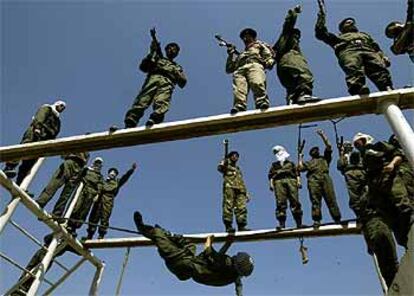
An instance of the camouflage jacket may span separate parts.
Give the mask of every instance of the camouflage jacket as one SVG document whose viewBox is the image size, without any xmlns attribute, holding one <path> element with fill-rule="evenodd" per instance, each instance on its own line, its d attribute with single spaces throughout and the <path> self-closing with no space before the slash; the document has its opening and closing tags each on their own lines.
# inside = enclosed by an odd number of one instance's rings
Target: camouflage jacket
<svg viewBox="0 0 414 296">
<path fill-rule="evenodd" d="M 219 163 L 218 167 L 218 171 L 222 173 L 223 175 L 223 186 L 238 189 L 243 192 L 247 192 L 246 187 L 244 182 L 242 173 L 240 167 L 236 165 L 231 163 L 231 161 L 225 160 L 224 160 Z"/>
<path fill-rule="evenodd" d="M 105 180 L 104 185 L 103 183 L 102 195 L 105 195 L 106 197 L 113 198 L 117 195 L 120 189 L 128 180 L 133 173 L 134 171 L 133 169 L 129 169 L 121 178 L 117 179 L 109 179 Z"/>
<path fill-rule="evenodd" d="M 37 129 L 40 131 L 40 135 L 41 139 L 55 139 L 60 131 L 60 126 L 61 124 L 60 119 L 53 111 L 51 105 L 45 104 L 40 107 L 33 118 L 31 124 L 31 129 Z"/>
<path fill-rule="evenodd" d="M 301 171 L 307 171 L 307 177 L 309 178 L 313 176 L 316 176 L 329 173 L 329 165 L 332 159 L 332 149 L 327 147 L 324 151 L 324 155 L 317 158 L 314 158 L 308 161 L 304 162 L 303 167 Z"/>
<path fill-rule="evenodd" d="M 292 162 L 288 160 L 286 160 L 282 166 L 279 161 L 273 162 L 273 163 L 268 173 L 268 179 L 271 180 L 278 180 L 287 178 L 291 178 L 295 179 L 297 176 L 297 169 L 296 165 Z"/>
</svg>

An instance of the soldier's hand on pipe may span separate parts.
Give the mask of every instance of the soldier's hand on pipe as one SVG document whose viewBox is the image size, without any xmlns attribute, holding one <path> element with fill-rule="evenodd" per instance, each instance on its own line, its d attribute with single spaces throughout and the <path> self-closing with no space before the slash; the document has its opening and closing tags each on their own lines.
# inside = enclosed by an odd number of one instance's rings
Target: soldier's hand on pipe
<svg viewBox="0 0 414 296">
<path fill-rule="evenodd" d="M 386 173 L 390 173 L 394 171 L 395 167 L 393 163 L 389 163 L 389 164 L 383 167 L 383 172 Z"/>
<path fill-rule="evenodd" d="M 296 5 L 298 6 L 295 6 L 293 10 L 294 10 L 294 12 L 298 13 L 298 14 L 302 12 L 302 6 L 300 5 Z"/>
</svg>

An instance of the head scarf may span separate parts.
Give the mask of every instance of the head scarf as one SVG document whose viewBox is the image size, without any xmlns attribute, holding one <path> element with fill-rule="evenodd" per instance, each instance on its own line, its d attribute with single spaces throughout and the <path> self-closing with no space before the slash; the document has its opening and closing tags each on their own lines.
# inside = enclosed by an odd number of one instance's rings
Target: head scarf
<svg viewBox="0 0 414 296">
<path fill-rule="evenodd" d="M 367 144 L 371 144 L 374 140 L 375 139 L 371 136 L 367 134 L 364 134 L 360 132 L 358 132 L 353 138 L 353 143 L 355 146 L 355 142 L 361 139 L 365 139 L 365 143 Z"/>
<path fill-rule="evenodd" d="M 63 105 L 66 109 L 66 103 L 64 101 L 60 100 L 57 101 L 51 105 L 49 106 L 51 107 L 54 114 L 58 117 L 60 116 L 60 112 L 58 110 L 57 112 L 57 107 Z"/>
<path fill-rule="evenodd" d="M 283 146 L 277 145 L 273 147 L 272 150 L 275 156 L 277 161 L 279 161 L 283 166 L 283 164 L 290 156 L 290 155 Z"/>
</svg>

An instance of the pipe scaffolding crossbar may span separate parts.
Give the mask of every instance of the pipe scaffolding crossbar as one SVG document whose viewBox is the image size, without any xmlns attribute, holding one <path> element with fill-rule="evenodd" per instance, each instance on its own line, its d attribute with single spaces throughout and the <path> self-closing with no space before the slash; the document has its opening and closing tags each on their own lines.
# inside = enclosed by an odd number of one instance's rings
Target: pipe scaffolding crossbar
<svg viewBox="0 0 414 296">
<path fill-rule="evenodd" d="M 4 188 L 10 192 L 12 196 L 18 196 L 21 198 L 21 202 L 37 217 L 41 219 L 50 228 L 56 233 L 59 233 L 64 240 L 77 252 L 84 257 L 99 269 L 103 269 L 103 263 L 88 250 L 83 247 L 81 243 L 72 237 L 67 231 L 64 227 L 54 221 L 51 215 L 42 210 L 30 197 L 30 196 L 13 182 L 9 180 L 2 170 L 0 170 L 0 183 Z"/>
<path fill-rule="evenodd" d="M 378 114 L 382 112 L 381 107 L 387 102 L 394 103 L 401 109 L 414 109 L 414 88 L 409 88 L 390 91 L 373 93 L 366 97 L 352 96 L 328 99 L 313 104 L 281 106 L 270 108 L 265 111 L 256 110 L 241 112 L 235 115 L 225 114 L 158 124 L 150 128 L 142 127 L 118 130 L 112 133 L 108 131 L 86 135 L 67 137 L 53 140 L 8 146 L 0 148 L 0 162 L 48 156 L 54 156 L 77 152 L 101 150 L 105 149 L 171 141 L 252 130 L 302 123 L 318 121 L 342 117 L 349 117 L 367 114 Z"/>
<path fill-rule="evenodd" d="M 313 227 L 295 228 L 278 231 L 274 229 L 256 230 L 237 232 L 234 235 L 234 242 L 245 242 L 271 240 L 286 239 L 293 239 L 302 237 L 306 238 L 351 235 L 357 235 L 361 234 L 360 226 L 355 222 L 344 222 L 344 224 L 329 224 L 321 225 L 317 230 Z M 139 237 L 106 239 L 96 240 L 87 240 L 83 243 L 85 247 L 91 249 L 117 248 L 134 247 L 143 247 L 154 246 L 152 241 L 142 236 L 137 236 Z M 193 243 L 201 244 L 205 242 L 207 237 L 214 234 L 214 242 L 224 242 L 229 234 L 225 232 L 218 233 L 188 234 L 182 235 Z"/>
</svg>

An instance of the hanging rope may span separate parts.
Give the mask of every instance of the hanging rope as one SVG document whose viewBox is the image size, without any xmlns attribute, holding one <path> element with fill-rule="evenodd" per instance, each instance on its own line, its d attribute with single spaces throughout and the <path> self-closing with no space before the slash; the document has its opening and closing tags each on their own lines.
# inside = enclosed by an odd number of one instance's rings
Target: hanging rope
<svg viewBox="0 0 414 296">
<path fill-rule="evenodd" d="M 303 264 L 305 265 L 306 264 L 309 262 L 309 259 L 307 251 L 309 249 L 305 246 L 304 245 L 304 240 L 303 236 L 299 238 L 300 245 L 299 252 L 301 253 L 302 263 Z"/>
</svg>

